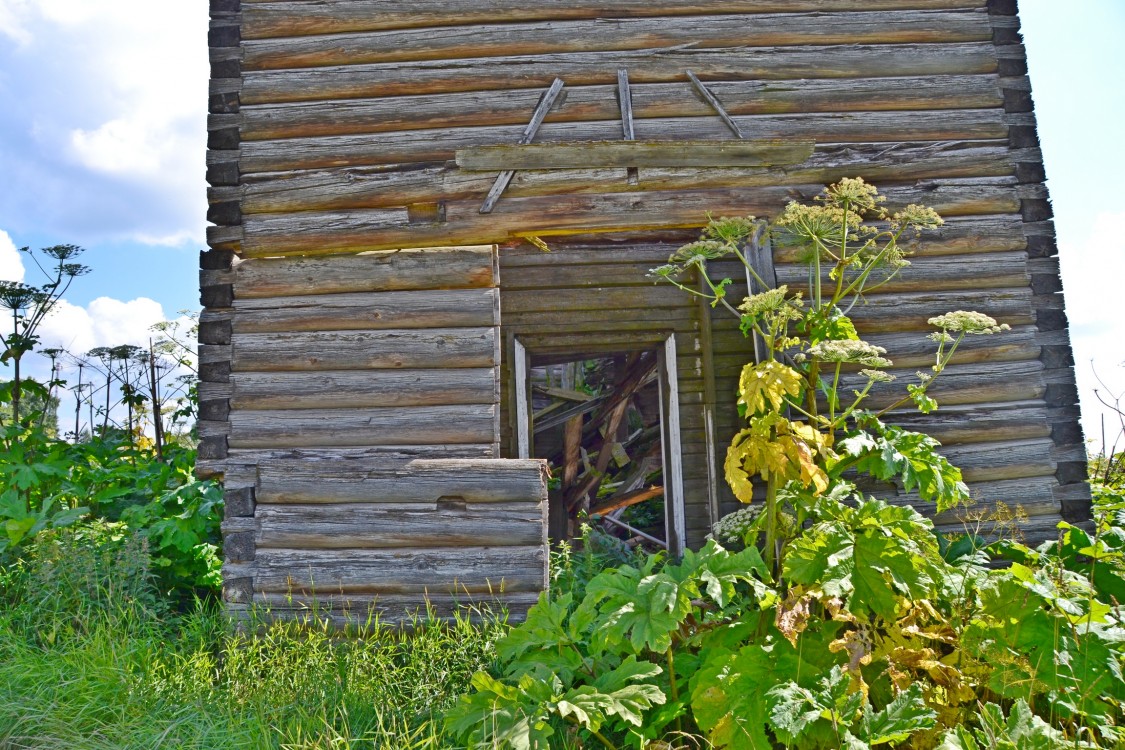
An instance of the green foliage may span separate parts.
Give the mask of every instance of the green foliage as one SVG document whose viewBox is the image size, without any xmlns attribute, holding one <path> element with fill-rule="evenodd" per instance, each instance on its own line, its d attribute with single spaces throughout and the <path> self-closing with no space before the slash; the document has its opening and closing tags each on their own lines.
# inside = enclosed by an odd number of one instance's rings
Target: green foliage
<svg viewBox="0 0 1125 750">
<path fill-rule="evenodd" d="M 136 445 L 124 435 L 111 435 L 76 444 L 50 437 L 36 421 L 27 419 L 0 428 L 0 518 L 4 533 L 0 538 L 0 563 L 18 560 L 22 549 L 46 530 L 66 528 L 80 522 L 100 524 L 114 542 L 138 534 L 147 543 L 155 576 L 162 589 L 190 599 L 192 590 L 217 590 L 220 582 L 218 549 L 222 499 L 220 488 L 214 482 L 197 480 L 193 474 L 195 451 L 179 446 L 169 446 L 160 461 L 151 449 Z"/>
<path fill-rule="evenodd" d="M 459 619 L 446 623 L 421 612 L 408 631 L 369 622 L 359 638 L 342 638 L 326 626 L 248 622 L 249 633 L 234 630 L 215 602 L 198 602 L 181 615 L 170 609 L 153 577 L 145 541 L 135 536 L 115 542 L 113 529 L 92 524 L 42 535 L 27 547 L 19 565 L 6 568 L 0 583 L 0 746 L 18 748 L 197 748 L 201 750 L 379 748 L 430 750 L 454 747 L 433 717 L 468 688 L 471 675 L 493 661 L 493 644 L 506 627 L 500 618 L 479 612 L 477 622 Z"/>
<path fill-rule="evenodd" d="M 885 350 L 861 340 L 845 311 L 908 265 L 900 240 L 905 233 L 941 224 L 934 211 L 914 205 L 888 216 L 875 189 L 858 179 L 831 185 L 812 207 L 791 203 L 771 228 L 775 241 L 796 246 L 811 267 L 808 295 L 764 287 L 741 246 L 766 228 L 750 219 L 713 219 L 697 242 L 684 246 L 653 274 L 734 313 L 744 333 L 765 345 L 765 357 L 742 368 L 736 405 L 747 423 L 732 440 L 723 468 L 735 497 L 752 504 L 757 476 L 767 485 L 761 509 L 715 525 L 715 535 L 744 547 L 733 554 L 714 541 L 676 562 L 657 556 L 619 566 L 542 596 L 525 621 L 498 644 L 496 670 L 474 676 L 474 690 L 447 715 L 448 727 L 464 747 L 546 749 L 569 737 L 584 746 L 662 748 L 688 745 L 731 750 L 902 747 L 1109 747 L 1125 742 L 1125 627 L 1117 607 L 1125 590 L 1125 500 L 1099 498 L 1101 520 L 1094 532 L 1062 523 L 1058 540 L 1034 549 L 1010 542 L 936 536 L 932 523 L 913 509 L 859 495 L 851 474 L 898 482 L 943 512 L 969 498 L 960 471 L 939 454 L 936 440 L 882 422 L 885 412 L 912 403 L 925 414 L 938 407 L 929 391 L 966 336 L 998 333 L 1008 327 L 980 313 L 957 311 L 932 318 L 935 363 L 900 397 L 876 412 L 859 408 L 877 385 L 891 382 Z M 760 289 L 735 308 L 727 298 L 730 283 L 707 278 L 707 263 L 728 256 L 741 260 Z M 867 383 L 847 400 L 840 378 L 857 369 Z M 677 280 L 688 270 L 700 274 L 705 292 Z M 632 700 L 623 708 L 614 691 L 627 689 Z"/>
</svg>

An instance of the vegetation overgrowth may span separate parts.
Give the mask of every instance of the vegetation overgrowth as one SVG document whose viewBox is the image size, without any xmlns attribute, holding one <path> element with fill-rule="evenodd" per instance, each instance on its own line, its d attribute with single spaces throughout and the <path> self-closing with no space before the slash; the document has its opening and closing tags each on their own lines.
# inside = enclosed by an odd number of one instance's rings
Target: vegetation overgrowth
<svg viewBox="0 0 1125 750">
<path fill-rule="evenodd" d="M 799 247 L 811 265 L 810 290 L 801 296 L 763 283 L 736 307 L 725 298 L 729 282 L 711 283 L 706 297 L 736 314 L 761 355 L 742 372 L 738 404 L 747 426 L 733 439 L 725 464 L 728 481 L 746 507 L 716 524 L 711 542 L 677 560 L 635 552 L 592 531 L 575 550 L 563 545 L 552 559 L 552 588 L 514 629 L 487 611 L 447 624 L 422 613 L 407 631 L 372 621 L 359 626 L 362 638 L 343 638 L 311 614 L 303 625 L 254 619 L 235 630 L 215 600 L 221 497 L 215 485 L 192 478 L 190 444 L 150 441 L 140 423 L 145 393 L 119 388 L 130 415 L 124 430 L 94 421 L 65 440 L 52 434 L 36 404 L 48 403 L 53 388 L 6 387 L 0 397 L 12 407 L 0 433 L 0 748 L 514 748 L 521 750 L 744 748 L 1005 748 L 1022 750 L 1125 747 L 1125 623 L 1125 482 L 1116 450 L 1091 460 L 1096 522 L 1079 527 L 1061 523 L 1056 538 L 1034 548 L 1024 544 L 1004 507 L 964 508 L 965 534 L 939 534 L 919 512 L 868 497 L 858 488 L 861 477 L 894 478 L 942 511 L 967 505 L 967 488 L 931 439 L 885 424 L 883 415 L 908 403 L 926 412 L 938 407 L 929 391 L 966 336 L 1001 332 L 996 321 L 964 310 L 935 318 L 933 366 L 894 396 L 885 353 L 861 340 L 846 314 L 851 304 L 907 267 L 905 237 L 941 220 L 922 206 L 886 217 L 873 188 L 853 179 L 829 188 L 817 206 L 792 205 L 770 231 L 748 220 L 719 220 L 657 273 L 695 294 L 684 272 L 705 275 L 707 262 L 728 256 L 746 261 L 745 245 L 763 230 Z M 34 337 L 16 313 L 16 346 Z"/>
<path fill-rule="evenodd" d="M 653 274 L 736 315 L 759 355 L 741 371 L 737 407 L 747 423 L 728 447 L 724 471 L 735 496 L 749 506 L 714 529 L 732 548 L 714 541 L 676 561 L 655 555 L 599 572 L 575 591 L 560 586 L 543 595 L 524 623 L 498 644 L 499 668 L 473 676 L 474 690 L 449 713 L 447 727 L 466 748 L 552 748 L 563 742 L 603 748 L 875 748 L 1113 747 L 1123 744 L 1125 635 L 1118 604 L 1125 599 L 1125 517 L 1119 495 L 1099 495 L 1100 517 L 1094 530 L 1059 524 L 1059 538 L 1033 549 L 1003 534 L 1006 508 L 986 505 L 964 536 L 942 536 L 918 510 L 868 497 L 856 485 L 864 479 L 895 480 L 946 515 L 971 500 L 959 470 L 942 457 L 935 439 L 884 423 L 883 416 L 910 403 L 926 414 L 939 407 L 930 391 L 967 336 L 1001 333 L 1008 327 L 976 311 L 956 311 L 932 318 L 934 363 L 896 396 L 886 351 L 861 339 L 847 312 L 909 265 L 907 238 L 942 223 L 936 212 L 918 205 L 888 215 L 876 190 L 859 179 L 846 179 L 827 188 L 813 206 L 792 202 L 769 228 L 751 219 L 713 219 L 699 240 L 683 247 Z M 806 293 L 769 285 L 749 258 L 764 231 L 777 243 L 791 245 L 810 268 Z M 755 283 L 737 307 L 726 298 L 730 279 L 714 282 L 707 273 L 708 262 L 734 258 Z"/>
</svg>

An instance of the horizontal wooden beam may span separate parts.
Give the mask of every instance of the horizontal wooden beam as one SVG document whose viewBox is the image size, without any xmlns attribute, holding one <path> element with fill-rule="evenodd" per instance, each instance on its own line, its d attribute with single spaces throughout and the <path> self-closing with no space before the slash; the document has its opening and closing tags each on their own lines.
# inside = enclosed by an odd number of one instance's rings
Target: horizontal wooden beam
<svg viewBox="0 0 1125 750">
<path fill-rule="evenodd" d="M 488 367 L 497 364 L 497 335 L 495 327 L 378 330 L 310 331 L 268 333 L 234 333 L 232 339 L 230 360 L 233 372 L 264 371 L 368 370 L 410 368 L 427 369 Z"/>
<path fill-rule="evenodd" d="M 435 406 L 462 404 L 489 404 L 497 402 L 499 385 L 495 367 L 383 370 L 375 374 L 369 371 L 355 370 L 308 372 L 232 372 L 228 395 L 231 408 L 236 410 L 287 409 L 330 409 L 345 408 Z"/>
<path fill-rule="evenodd" d="M 310 2 L 303 0 L 242 0 L 243 38 L 251 39 L 474 24 L 508 24 L 528 21 L 698 15 L 719 13 L 742 14 L 809 12 L 984 9 L 984 0 L 616 0 L 611 4 L 586 0 L 541 0 L 532 4 L 521 0 L 491 0 L 486 4 L 468 0 L 329 0 Z"/>
<path fill-rule="evenodd" d="M 349 135 L 243 142 L 239 164 L 242 174 L 371 165 L 454 160 L 457 151 L 473 147 L 518 143 L 524 127 L 502 126 L 415 130 L 388 133 L 374 139 L 367 135 Z M 840 143 L 1007 139 L 1010 125 L 1027 118 L 1006 115 L 1001 108 L 986 109 L 888 112 L 856 112 L 754 115 L 735 118 L 742 129 L 756 139 L 793 140 Z M 685 117 L 636 120 L 635 127 L 637 141 L 683 141 L 727 139 L 729 131 L 718 118 Z M 592 141 L 614 141 L 620 138 L 619 120 L 588 122 L 547 122 L 538 130 L 537 141 L 543 144 L 569 144 Z"/>
<path fill-rule="evenodd" d="M 310 504 L 367 503 L 418 504 L 435 508 L 446 498 L 452 503 L 462 502 L 472 504 L 546 502 L 547 462 L 537 459 L 505 459 L 501 460 L 424 458 L 407 461 L 386 461 L 375 455 L 354 452 L 350 455 L 335 451 L 302 451 L 298 461 L 279 453 L 261 457 L 257 494 L 259 502 Z M 316 452 L 325 457 L 318 459 L 310 459 Z"/>
<path fill-rule="evenodd" d="M 341 446 L 385 446 L 431 444 L 480 444 L 495 440 L 496 405 L 491 404 L 463 405 L 321 409 L 236 410 L 230 412 L 228 445 L 232 448 L 307 448 Z"/>
<path fill-rule="evenodd" d="M 307 211 L 293 214 L 245 216 L 244 255 L 252 256 L 353 252 L 407 246 L 510 241 L 515 236 L 672 229 L 703 226 L 708 212 L 717 215 L 776 215 L 793 197 L 817 195 L 823 185 L 791 183 L 774 187 L 720 190 L 665 191 L 507 198 L 488 216 L 478 214 L 479 200 L 453 201 L 446 204 L 446 222 L 430 224 L 412 224 L 380 210 L 336 212 Z M 888 186 L 884 191 L 892 205 L 924 203 L 949 216 L 1018 213 L 1021 199 L 1010 180 L 949 181 L 927 186 Z"/>
<path fill-rule="evenodd" d="M 702 48 L 772 47 L 806 45 L 977 42 L 993 39 L 988 15 L 977 11 L 946 11 L 942 12 L 890 10 L 875 14 L 866 9 L 862 12 L 695 15 L 689 22 L 659 18 L 558 20 L 470 25 L 447 25 L 418 29 L 355 32 L 272 39 L 242 39 L 242 70 L 288 69 L 383 62 L 431 60 L 460 61 L 504 55 L 550 55 L 632 50 L 661 51 L 690 45 Z M 253 34 L 253 16 L 245 21 Z"/>
<path fill-rule="evenodd" d="M 356 64 L 316 68 L 255 71 L 243 69 L 240 99 L 242 104 L 395 96 L 503 89 L 544 88 L 559 76 L 570 86 L 616 84 L 616 69 L 628 68 L 632 84 L 685 81 L 684 71 L 690 69 L 703 80 L 788 80 L 808 78 L 870 78 L 896 76 L 962 75 L 997 72 L 997 47 L 989 41 L 942 44 L 894 44 L 700 49 L 674 48 L 654 55 L 645 50 L 508 56 L 454 61 L 423 61 Z"/>
<path fill-rule="evenodd" d="M 491 245 L 463 247 L 434 247 L 426 249 L 400 249 L 326 258 L 262 258 L 242 261 L 236 266 L 233 279 L 235 296 L 238 300 L 253 298 L 308 295 L 312 289 L 321 294 L 470 288 L 475 289 L 495 286 L 496 282 L 493 261 L 495 250 Z"/>
<path fill-rule="evenodd" d="M 458 150 L 455 159 L 460 168 L 472 171 L 578 169 L 621 167 L 692 167 L 696 168 L 781 166 L 799 163 L 810 156 L 814 147 L 814 142 L 797 140 L 739 141 L 598 141 L 570 143 L 482 146 Z"/>
<path fill-rule="evenodd" d="M 359 549 L 495 546 L 526 546 L 546 543 L 545 504 L 539 501 L 458 505 L 452 502 L 448 507 L 425 508 L 416 504 L 358 503 L 335 505 L 257 504 L 253 518 L 228 521 L 223 524 L 224 533 L 246 530 L 252 532 L 257 548 L 330 549 Z"/>
<path fill-rule="evenodd" d="M 262 549 L 256 555 L 255 591 L 306 593 L 318 591 L 334 594 L 370 593 L 403 594 L 409 593 L 484 594 L 494 591 L 538 591 L 546 587 L 547 545 L 517 547 L 452 547 L 419 549 L 328 550 Z"/>
<path fill-rule="evenodd" d="M 499 325 L 499 292 L 494 288 L 473 289 L 419 290 L 358 293 L 338 293 L 266 298 L 235 299 L 232 320 L 233 333 L 263 333 L 268 332 L 479 327 Z"/>
<path fill-rule="evenodd" d="M 646 191 L 760 187 L 833 183 L 843 177 L 859 175 L 880 186 L 888 182 L 933 181 L 970 177 L 995 177 L 1012 175 L 1014 162 L 1039 158 L 1038 150 L 1010 150 L 1005 141 L 939 142 L 849 143 L 818 146 L 806 161 L 780 169 L 765 167 L 711 169 L 662 168 L 644 170 Z M 347 167 L 246 175 L 240 195 L 243 215 L 303 211 L 393 207 L 416 202 L 460 200 L 485 194 L 491 184 L 492 174 L 464 172 L 451 165 L 433 165 L 412 169 L 390 166 Z M 625 180 L 621 169 L 596 169 L 518 172 L 507 190 L 508 198 L 546 195 L 636 191 Z"/>
<path fill-rule="evenodd" d="M 242 106 L 232 122 L 239 127 L 241 142 L 285 138 L 389 132 L 450 127 L 513 125 L 525 122 L 543 91 L 534 88 Z M 993 74 L 914 77 L 847 79 L 802 79 L 790 81 L 714 81 L 707 84 L 732 116 L 843 111 L 888 111 L 985 108 L 1003 106 L 999 79 Z M 630 85 L 635 119 L 716 116 L 713 110 L 695 94 L 688 82 Z M 615 85 L 569 86 L 550 113 L 552 123 L 609 120 L 619 115 Z"/>
</svg>

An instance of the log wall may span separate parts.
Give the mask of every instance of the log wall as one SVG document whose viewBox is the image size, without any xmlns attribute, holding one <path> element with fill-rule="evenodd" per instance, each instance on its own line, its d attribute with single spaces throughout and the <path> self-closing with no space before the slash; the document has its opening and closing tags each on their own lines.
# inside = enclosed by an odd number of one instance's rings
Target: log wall
<svg viewBox="0 0 1125 750">
<path fill-rule="evenodd" d="M 202 473 L 223 475 L 226 494 L 224 596 L 232 610 L 263 604 L 274 615 L 298 616 L 318 610 L 340 624 L 361 624 L 371 614 L 392 622 L 427 604 L 448 615 L 454 605 L 486 601 L 511 609 L 517 618 L 546 583 L 546 479 L 544 462 L 499 460 L 499 314 L 495 247 L 485 246 L 304 258 L 232 259 L 229 268 L 203 270 L 205 288 L 227 287 L 225 306 L 210 305 L 203 314 L 200 436 L 205 447 L 197 468 Z"/>
<path fill-rule="evenodd" d="M 216 403 L 229 399 L 229 419 L 212 420 L 224 407 L 209 404 L 201 453 L 205 461 L 282 450 L 347 450 L 363 456 L 409 443 L 429 456 L 492 457 L 496 446 L 510 456 L 507 423 L 480 401 L 486 350 L 499 351 L 516 335 L 530 347 L 633 348 L 676 335 L 690 540 L 698 543 L 722 498 L 704 451 L 708 430 L 721 451 L 737 426 L 732 388 L 750 349 L 730 321 L 642 277 L 704 222 L 705 214 L 774 216 L 790 198 L 809 200 L 826 182 L 859 175 L 882 188 L 892 209 L 915 201 L 935 207 L 949 222 L 926 239 L 912 269 L 852 312 L 863 335 L 886 348 L 905 376 L 929 361 L 920 341 L 928 317 L 954 309 L 980 309 L 1013 326 L 1011 333 L 966 345 L 937 389 L 944 408 L 926 417 L 904 413 L 895 418 L 940 437 L 986 507 L 1002 502 L 1023 505 L 1032 535 L 1047 534 L 1059 519 L 1082 520 L 1090 513 L 1083 448 L 1051 215 L 1014 0 L 612 0 L 475 1 L 461 0 L 213 0 L 208 170 L 211 251 L 204 254 L 203 304 L 234 316 L 205 320 L 203 378 Z M 627 70 L 635 141 L 730 141 L 734 134 L 688 79 L 689 70 L 703 82 L 748 139 L 812 142 L 811 149 L 736 167 L 642 166 L 633 176 L 623 166 L 518 170 L 490 214 L 479 211 L 498 174 L 481 163 L 482 148 L 517 145 L 543 94 L 557 77 L 565 84 L 533 140 L 546 145 L 623 139 L 620 70 Z M 365 253 L 401 248 L 500 244 L 499 323 L 474 318 L 474 296 L 496 290 L 456 283 L 458 271 L 420 255 L 403 256 L 450 294 L 408 295 L 399 275 L 360 266 Z M 774 258 L 780 282 L 800 284 L 802 270 L 780 250 Z M 453 415 L 462 434 L 450 434 L 436 414 Z M 400 395 L 419 418 L 395 418 Z M 225 277 L 237 257 L 241 296 Z M 522 239 L 543 237 L 554 250 L 543 254 Z M 388 374 L 375 383 L 361 374 L 370 367 Z M 446 372 L 436 373 L 427 358 L 438 352 Z"/>
</svg>

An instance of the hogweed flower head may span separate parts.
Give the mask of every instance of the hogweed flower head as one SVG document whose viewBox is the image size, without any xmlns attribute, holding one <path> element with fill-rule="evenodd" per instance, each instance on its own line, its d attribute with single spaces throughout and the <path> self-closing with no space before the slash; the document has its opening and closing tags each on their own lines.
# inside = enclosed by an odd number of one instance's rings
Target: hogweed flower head
<svg viewBox="0 0 1125 750">
<path fill-rule="evenodd" d="M 985 314 L 973 311 L 955 311 L 928 319 L 929 324 L 939 328 L 944 332 L 960 332 L 966 334 L 990 334 L 1010 330 L 1010 326 L 1006 324 L 998 324 L 995 319 Z"/>
<path fill-rule="evenodd" d="M 862 340 L 844 339 L 823 341 L 809 348 L 807 354 L 826 362 L 846 363 L 859 364 L 871 368 L 882 368 L 891 366 L 892 362 L 881 355 L 887 353 L 883 347 L 876 346 Z"/>
<path fill-rule="evenodd" d="M 883 383 L 888 383 L 896 380 L 896 376 L 893 375 L 880 370 L 872 369 L 863 369 L 859 372 L 866 377 L 869 381 Z"/>
</svg>

